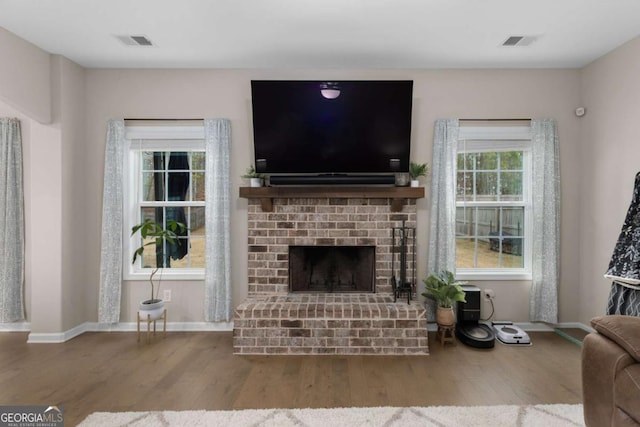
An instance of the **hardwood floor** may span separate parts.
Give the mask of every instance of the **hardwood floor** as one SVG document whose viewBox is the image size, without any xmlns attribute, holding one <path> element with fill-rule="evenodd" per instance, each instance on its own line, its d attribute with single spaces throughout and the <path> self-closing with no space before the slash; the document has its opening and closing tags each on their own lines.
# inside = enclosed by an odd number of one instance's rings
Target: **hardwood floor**
<svg viewBox="0 0 640 427">
<path fill-rule="evenodd" d="M 232 354 L 232 336 L 230 332 L 175 332 L 154 339 L 150 344 L 136 343 L 136 333 L 86 333 L 64 344 L 26 344 L 27 333 L 0 333 L 0 405 L 60 405 L 64 407 L 66 425 L 76 425 L 90 413 L 98 411 L 118 411 L 321 407 L 380 406 L 482 405 L 510 404 L 581 403 L 580 347 L 551 332 L 531 333 L 533 347 L 510 347 L 497 343 L 492 350 L 478 350 L 462 345 L 441 347 L 430 333 L 430 356 L 236 356 Z"/>
</svg>

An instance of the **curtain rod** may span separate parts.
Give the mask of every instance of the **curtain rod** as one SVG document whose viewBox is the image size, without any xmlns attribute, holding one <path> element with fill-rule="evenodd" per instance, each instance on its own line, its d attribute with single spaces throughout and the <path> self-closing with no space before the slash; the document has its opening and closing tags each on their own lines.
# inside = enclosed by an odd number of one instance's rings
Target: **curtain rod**
<svg viewBox="0 0 640 427">
<path fill-rule="evenodd" d="M 124 118 L 125 121 L 202 121 L 205 119 L 201 118 Z"/>
<path fill-rule="evenodd" d="M 491 122 L 496 121 L 530 121 L 533 119 L 529 118 L 507 118 L 505 119 L 459 119 L 459 121 L 487 121 Z"/>
</svg>

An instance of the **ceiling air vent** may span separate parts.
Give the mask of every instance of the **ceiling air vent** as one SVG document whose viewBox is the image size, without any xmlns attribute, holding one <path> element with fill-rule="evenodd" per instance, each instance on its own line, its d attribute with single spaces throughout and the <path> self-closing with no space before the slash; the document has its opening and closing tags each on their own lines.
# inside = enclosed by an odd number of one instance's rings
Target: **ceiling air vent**
<svg viewBox="0 0 640 427">
<path fill-rule="evenodd" d="M 116 36 L 121 42 L 128 46 L 154 46 L 150 39 L 143 35 L 120 35 Z"/>
<path fill-rule="evenodd" d="M 538 39 L 536 36 L 510 36 L 500 45 L 509 47 L 514 46 L 528 46 Z"/>
</svg>

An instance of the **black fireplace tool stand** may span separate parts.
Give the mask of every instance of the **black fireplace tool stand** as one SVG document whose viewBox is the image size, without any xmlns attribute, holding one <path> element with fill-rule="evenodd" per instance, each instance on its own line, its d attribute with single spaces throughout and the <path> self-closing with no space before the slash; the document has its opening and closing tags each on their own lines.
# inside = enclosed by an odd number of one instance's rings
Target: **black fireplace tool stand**
<svg viewBox="0 0 640 427">
<path fill-rule="evenodd" d="M 392 251 L 392 276 L 391 280 L 393 293 L 395 302 L 401 297 L 406 296 L 408 305 L 416 295 L 416 229 L 413 227 L 406 227 L 403 219 L 401 227 L 392 227 L 392 238 L 393 242 Z"/>
</svg>

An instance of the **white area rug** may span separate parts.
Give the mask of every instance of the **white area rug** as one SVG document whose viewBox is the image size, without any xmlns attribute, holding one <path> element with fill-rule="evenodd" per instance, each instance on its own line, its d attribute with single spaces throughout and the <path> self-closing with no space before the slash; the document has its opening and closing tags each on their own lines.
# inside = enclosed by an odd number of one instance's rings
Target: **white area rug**
<svg viewBox="0 0 640 427">
<path fill-rule="evenodd" d="M 173 411 L 151 412 L 128 412 L 116 413 L 98 412 L 90 415 L 79 425 L 84 427 L 121 426 L 147 427 L 160 426 L 264 426 L 275 427 L 298 426 L 306 427 L 373 426 L 420 426 L 457 427 L 486 426 L 525 427 L 584 426 L 582 405 L 554 404 L 550 405 L 530 405 L 522 406 L 512 405 L 464 407 L 454 406 L 420 407 L 399 408 L 393 407 L 318 409 L 280 409 L 224 411 Z"/>
</svg>

